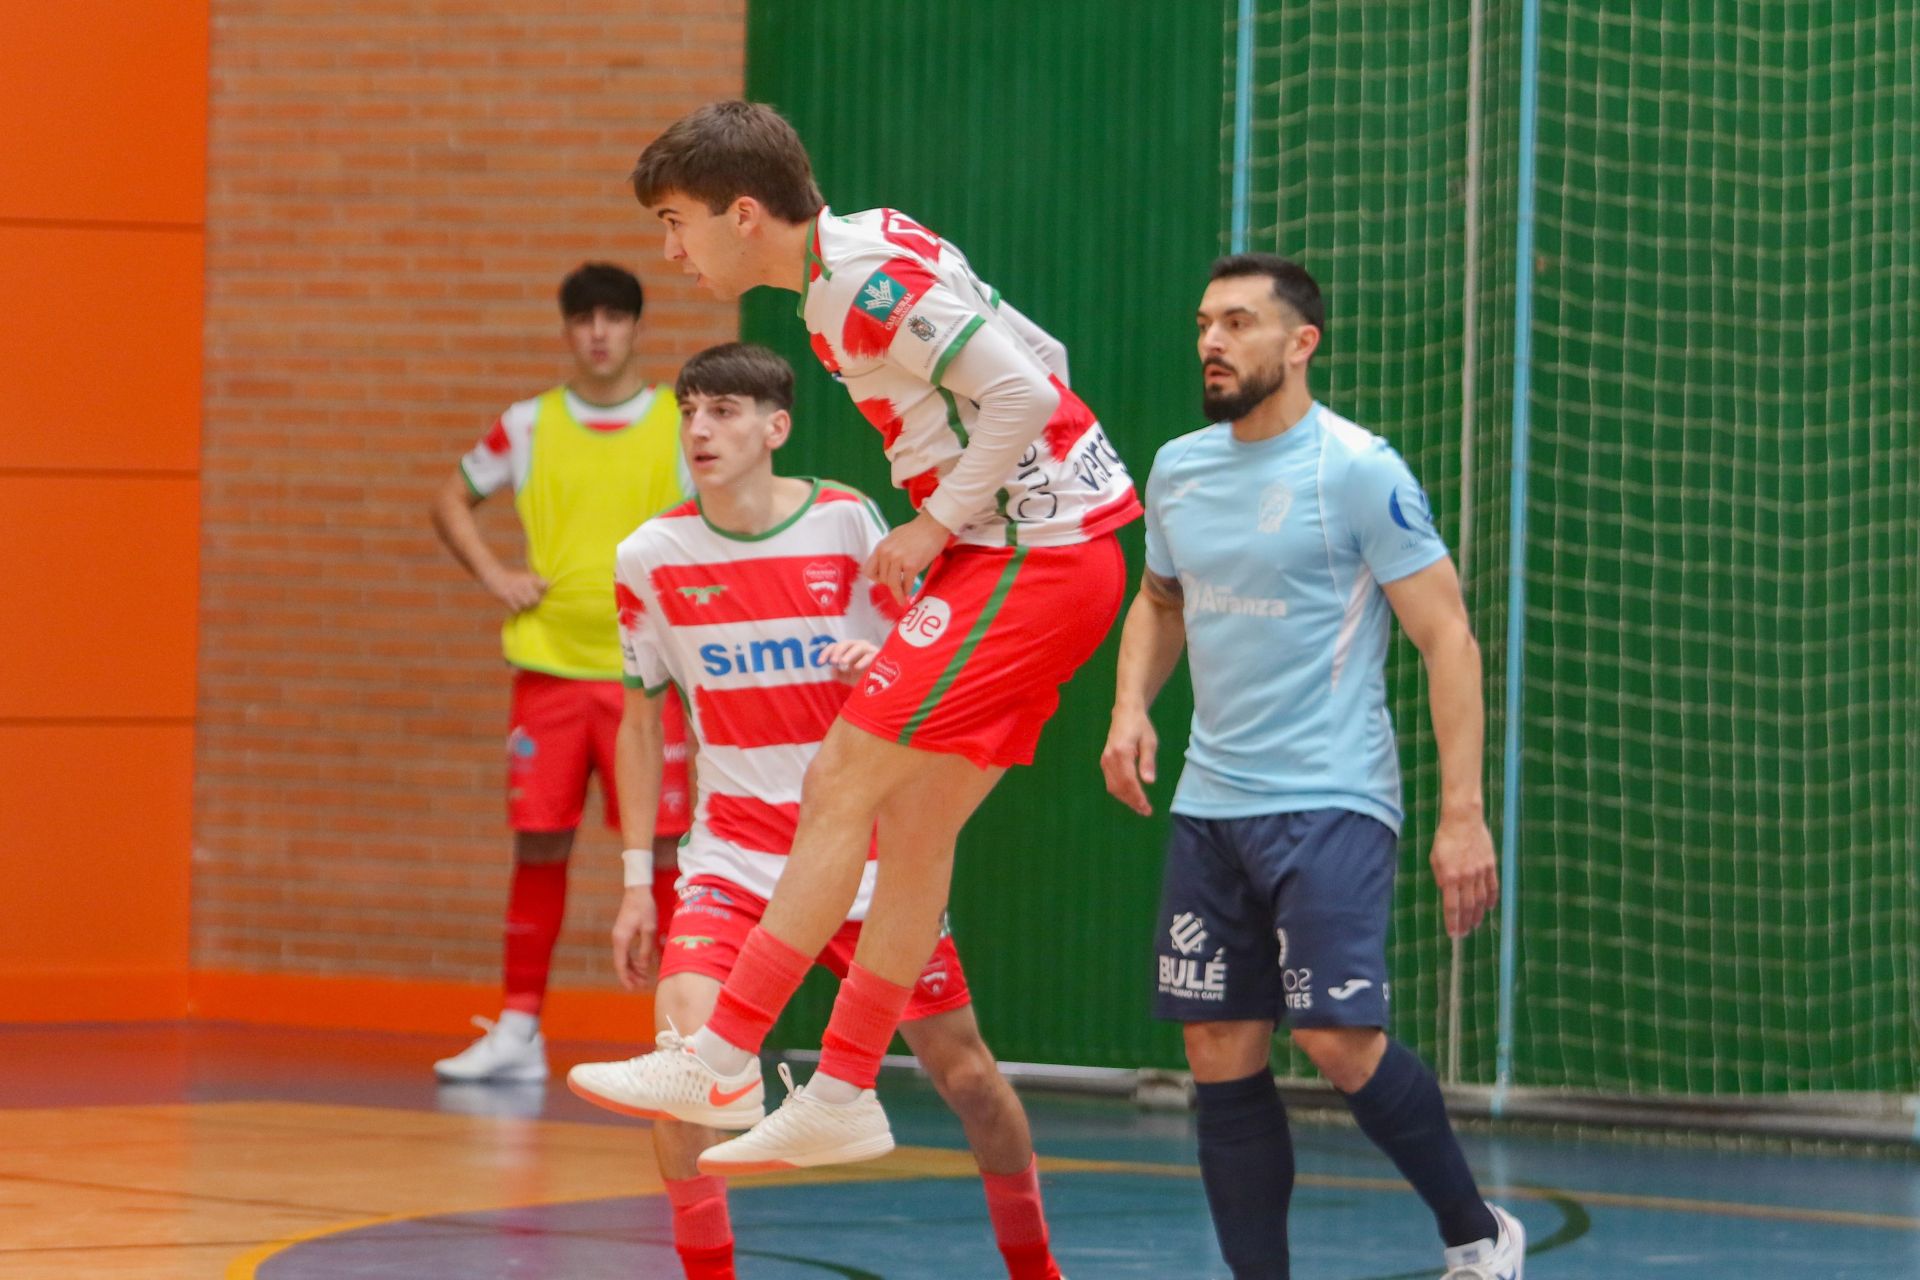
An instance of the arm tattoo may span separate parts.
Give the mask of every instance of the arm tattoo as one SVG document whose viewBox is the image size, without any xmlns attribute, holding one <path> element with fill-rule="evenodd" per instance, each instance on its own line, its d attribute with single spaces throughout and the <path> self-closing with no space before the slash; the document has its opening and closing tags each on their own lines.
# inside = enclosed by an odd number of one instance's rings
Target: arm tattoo
<svg viewBox="0 0 1920 1280">
<path fill-rule="evenodd" d="M 1176 578 L 1159 575 L 1150 570 L 1145 570 L 1142 579 L 1142 592 L 1158 605 L 1174 609 L 1182 609 L 1184 601 L 1184 592 L 1180 581 Z"/>
</svg>

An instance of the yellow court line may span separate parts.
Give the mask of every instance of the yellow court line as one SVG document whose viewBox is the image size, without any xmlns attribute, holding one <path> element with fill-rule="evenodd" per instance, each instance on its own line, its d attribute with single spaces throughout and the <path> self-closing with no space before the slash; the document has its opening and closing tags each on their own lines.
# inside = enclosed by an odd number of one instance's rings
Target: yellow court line
<svg viewBox="0 0 1920 1280">
<path fill-rule="evenodd" d="M 1483 1189 L 1493 1196 L 1549 1201 L 1560 1197 L 1587 1204 L 1693 1213 L 1727 1217 L 1920 1231 L 1920 1217 L 1786 1206 L 1757 1205 L 1704 1199 L 1519 1186 L 1494 1186 Z M 386 1224 L 444 1216 L 444 1211 L 373 1217 L 322 1227 L 263 1244 L 229 1265 L 225 1280 L 256 1280 L 258 1267 L 276 1254 L 312 1240 Z M 1167 1163 L 1050 1158 L 1045 1161 L 1045 1173 L 1107 1173 L 1198 1178 L 1198 1166 Z M 1312 1187 L 1392 1192 L 1406 1191 L 1406 1184 L 1398 1179 L 1359 1176 L 1298 1174 L 1297 1184 Z M 830 1177 L 807 1177 L 813 1170 L 786 1176 L 790 1184 L 904 1180 L 882 1174 L 886 1166 L 878 1166 L 870 1180 L 837 1168 Z M 542 1205 L 585 1204 L 607 1196 L 565 1197 L 458 1211 L 468 1214 Z M 902 1147 L 899 1154 L 915 1156 L 953 1155 L 945 1149 Z M 663 1194 L 659 1192 L 636 1192 L 635 1197 Z M 964 1176 L 959 1174 L 933 1174 L 934 1178 Z"/>
<path fill-rule="evenodd" d="M 557 1196 L 477 1207 L 452 1208 L 360 1218 L 318 1227 L 263 1243 L 230 1263 L 224 1280 L 257 1280 L 258 1268 L 273 1257 L 305 1242 L 393 1223 L 457 1215 L 464 1216 L 532 1207 L 590 1203 L 615 1197 L 598 1194 Z M 892 1160 L 883 1163 L 801 1170 L 755 1179 L 757 1185 L 808 1185 L 925 1180 L 966 1177 L 961 1173 L 927 1172 L 902 1174 L 894 1171 L 902 1164 L 921 1158 L 943 1164 L 965 1154 L 941 1148 L 898 1147 Z M 619 1194 L 618 1198 L 643 1198 L 665 1195 L 665 1191 L 636 1190 Z"/>
</svg>

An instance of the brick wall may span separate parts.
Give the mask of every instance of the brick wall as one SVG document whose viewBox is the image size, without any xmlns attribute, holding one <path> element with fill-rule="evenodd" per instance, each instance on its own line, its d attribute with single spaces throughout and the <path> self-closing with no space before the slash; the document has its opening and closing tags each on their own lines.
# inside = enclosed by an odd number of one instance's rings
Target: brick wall
<svg viewBox="0 0 1920 1280">
<path fill-rule="evenodd" d="M 744 38 L 742 0 L 647 0 L 644 5 L 593 5 L 562 0 L 214 0 L 206 275 L 203 579 L 193 896 L 196 968 L 494 981 L 510 847 L 501 794 L 508 679 L 498 653 L 498 609 L 445 555 L 425 520 L 429 494 L 504 406 L 565 376 L 553 294 L 561 274 L 586 257 L 608 257 L 637 269 L 649 289 L 643 361 L 664 380 L 688 353 L 735 334 L 735 310 L 698 296 L 658 255 L 659 240 L 621 181 L 641 147 L 672 119 L 702 102 L 740 93 Z M 610 986 L 603 939 L 617 892 L 617 841 L 599 828 L 596 808 L 580 845 L 555 985 Z M 501 497 L 480 508 L 497 546 L 516 545 L 511 506 Z"/>
</svg>

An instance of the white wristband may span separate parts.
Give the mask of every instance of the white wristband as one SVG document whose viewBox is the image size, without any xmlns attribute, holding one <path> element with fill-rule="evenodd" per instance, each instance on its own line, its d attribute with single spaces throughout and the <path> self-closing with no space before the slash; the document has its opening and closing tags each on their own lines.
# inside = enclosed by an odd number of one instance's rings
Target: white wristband
<svg viewBox="0 0 1920 1280">
<path fill-rule="evenodd" d="M 625 849 L 621 855 L 624 868 L 623 884 L 628 888 L 651 885 L 654 879 L 653 855 L 651 849 Z"/>
</svg>

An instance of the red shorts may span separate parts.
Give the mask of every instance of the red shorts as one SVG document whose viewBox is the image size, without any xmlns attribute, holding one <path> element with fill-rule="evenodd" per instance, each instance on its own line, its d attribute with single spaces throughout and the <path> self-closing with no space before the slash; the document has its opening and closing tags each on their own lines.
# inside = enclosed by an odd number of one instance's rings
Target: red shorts
<svg viewBox="0 0 1920 1280">
<path fill-rule="evenodd" d="M 840 713 L 843 719 L 882 738 L 927 751 L 959 755 L 984 768 L 1031 763 L 1042 728 L 1059 705 L 1059 689 L 1098 648 L 1114 622 L 1125 594 L 1125 563 L 1116 537 L 1110 534 L 1085 544 L 1045 548 L 952 547 L 935 561 L 922 588 Z"/>
<path fill-rule="evenodd" d="M 749 932 L 762 918 L 767 904 L 722 878 L 701 875 L 681 887 L 680 901 L 666 930 L 660 973 L 661 979 L 684 973 L 702 974 L 724 983 L 730 974 Z M 915 985 L 902 1021 L 916 1021 L 968 1005 L 971 997 L 953 938 L 944 932 Z M 860 939 L 861 922 L 845 922 L 816 960 L 839 978 L 845 977 Z"/>
<path fill-rule="evenodd" d="M 539 832 L 573 830 L 581 822 L 589 774 L 599 773 L 606 825 L 618 831 L 619 815 L 614 776 L 615 743 L 625 695 L 620 681 L 575 680 L 517 668 L 514 673 L 508 742 L 508 812 L 514 831 Z M 656 836 L 679 837 L 688 831 L 690 820 L 686 730 L 678 697 L 670 688 L 661 702 L 667 760 L 656 824 Z"/>
</svg>

